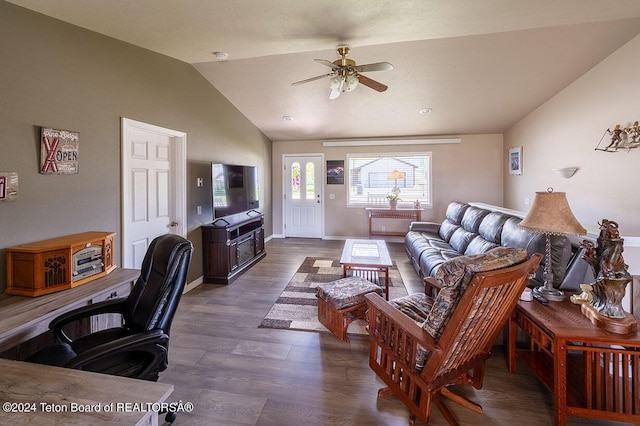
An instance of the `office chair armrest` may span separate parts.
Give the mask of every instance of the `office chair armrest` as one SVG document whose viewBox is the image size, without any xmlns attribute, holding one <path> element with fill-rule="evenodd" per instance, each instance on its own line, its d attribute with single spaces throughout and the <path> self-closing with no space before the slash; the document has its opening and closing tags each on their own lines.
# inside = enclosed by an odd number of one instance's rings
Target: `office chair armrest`
<svg viewBox="0 0 640 426">
<path fill-rule="evenodd" d="M 142 352 L 150 354 L 153 360 L 148 362 L 145 371 L 138 374 L 137 378 L 143 378 L 147 377 L 156 370 L 159 361 L 166 363 L 167 350 L 166 346 L 170 337 L 160 329 L 154 329 L 127 336 L 111 341 L 104 343 L 79 354 L 64 365 L 62 367 L 101 372 L 97 365 L 102 359 L 108 360 L 119 353 L 134 352 L 138 353 Z"/>
<path fill-rule="evenodd" d="M 55 336 L 58 341 L 70 344 L 72 341 L 66 334 L 63 329 L 69 323 L 96 315 L 114 313 L 123 314 L 126 298 L 115 298 L 80 307 L 62 314 L 52 320 L 49 325 L 49 329 L 53 330 Z"/>
</svg>

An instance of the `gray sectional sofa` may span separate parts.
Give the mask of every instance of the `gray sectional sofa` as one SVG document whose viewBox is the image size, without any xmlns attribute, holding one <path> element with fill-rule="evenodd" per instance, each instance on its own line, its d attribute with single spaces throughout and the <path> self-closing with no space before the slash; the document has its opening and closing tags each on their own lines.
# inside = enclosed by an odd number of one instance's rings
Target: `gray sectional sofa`
<svg viewBox="0 0 640 426">
<path fill-rule="evenodd" d="M 456 256 L 480 254 L 498 246 L 505 246 L 526 249 L 529 255 L 536 253 L 545 253 L 545 236 L 522 229 L 518 225 L 522 218 L 505 213 L 467 204 L 462 202 L 451 202 L 447 208 L 446 217 L 442 223 L 426 222 L 413 222 L 404 240 L 405 249 L 416 272 L 422 277 L 433 276 L 443 262 Z M 554 287 L 570 291 L 579 291 L 579 284 L 593 281 L 593 272 L 588 263 L 582 259 L 583 250 L 565 236 L 552 236 L 551 243 L 553 278 Z M 534 280 L 543 283 L 544 261 L 536 273 Z"/>
</svg>

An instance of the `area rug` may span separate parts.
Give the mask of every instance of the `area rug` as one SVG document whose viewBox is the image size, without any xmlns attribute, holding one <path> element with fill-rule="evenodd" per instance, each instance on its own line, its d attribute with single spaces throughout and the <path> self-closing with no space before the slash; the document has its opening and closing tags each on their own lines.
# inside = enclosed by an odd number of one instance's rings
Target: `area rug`
<svg viewBox="0 0 640 426">
<path fill-rule="evenodd" d="M 307 257 L 292 278 L 264 319 L 258 327 L 311 331 L 329 331 L 317 320 L 316 288 L 318 284 L 326 283 L 342 278 L 342 268 L 338 259 Z M 407 292 L 395 262 L 389 270 L 390 283 L 389 288 L 389 299 L 406 295 Z M 367 334 L 363 320 L 358 320 L 350 324 L 348 333 L 359 334 Z"/>
</svg>

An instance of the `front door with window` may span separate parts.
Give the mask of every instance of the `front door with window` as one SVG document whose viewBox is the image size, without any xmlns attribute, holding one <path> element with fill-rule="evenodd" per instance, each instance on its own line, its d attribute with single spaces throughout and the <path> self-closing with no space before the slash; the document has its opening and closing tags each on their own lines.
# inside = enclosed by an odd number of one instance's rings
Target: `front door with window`
<svg viewBox="0 0 640 426">
<path fill-rule="evenodd" d="M 284 161 L 285 166 L 284 181 L 284 237 L 293 237 L 320 238 L 322 234 L 322 207 L 323 203 L 322 196 L 322 169 L 323 159 L 322 155 L 306 155 L 304 156 L 285 156 Z"/>
</svg>

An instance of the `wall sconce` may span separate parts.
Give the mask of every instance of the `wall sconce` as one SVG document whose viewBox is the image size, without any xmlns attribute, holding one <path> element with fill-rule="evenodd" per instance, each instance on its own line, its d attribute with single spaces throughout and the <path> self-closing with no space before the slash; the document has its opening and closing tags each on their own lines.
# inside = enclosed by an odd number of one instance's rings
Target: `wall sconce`
<svg viewBox="0 0 640 426">
<path fill-rule="evenodd" d="M 608 152 L 616 152 L 621 149 L 629 150 L 640 146 L 640 126 L 637 119 L 632 126 L 622 128 L 620 124 L 616 125 L 613 130 L 607 129 L 604 133 L 595 149 L 596 150 Z M 606 147 L 602 148 L 600 146 L 604 138 L 608 133 L 611 137 L 610 143 Z"/>
<path fill-rule="evenodd" d="M 570 178 L 575 174 L 578 169 L 577 167 L 568 167 L 564 168 L 560 168 L 552 169 L 552 172 L 557 175 L 566 178 Z"/>
</svg>

